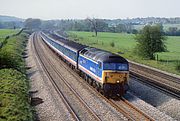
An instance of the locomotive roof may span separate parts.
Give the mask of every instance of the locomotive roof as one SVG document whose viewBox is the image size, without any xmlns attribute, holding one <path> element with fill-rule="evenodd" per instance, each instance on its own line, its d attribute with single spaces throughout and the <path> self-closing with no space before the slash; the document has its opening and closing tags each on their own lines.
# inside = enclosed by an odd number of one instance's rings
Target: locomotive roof
<svg viewBox="0 0 180 121">
<path fill-rule="evenodd" d="M 95 48 L 89 47 L 84 49 L 81 51 L 81 54 L 88 58 L 92 59 L 97 62 L 98 61 L 103 62 L 105 62 L 110 63 L 108 62 L 115 63 L 127 63 L 128 61 L 124 58 L 116 54 L 114 54 L 110 52 Z"/>
</svg>

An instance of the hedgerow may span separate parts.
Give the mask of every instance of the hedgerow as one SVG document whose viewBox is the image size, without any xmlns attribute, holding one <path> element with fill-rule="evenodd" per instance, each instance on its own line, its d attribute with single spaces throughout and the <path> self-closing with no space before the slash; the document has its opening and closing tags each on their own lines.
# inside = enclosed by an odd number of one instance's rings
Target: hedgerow
<svg viewBox="0 0 180 121">
<path fill-rule="evenodd" d="M 16 36 L 9 39 L 8 40 L 5 46 L 3 46 L 0 50 L 0 66 L 1 70 L 3 68 L 13 68 L 24 73 L 25 73 L 25 66 L 24 61 L 22 57 L 22 56 L 25 46 L 26 35 L 24 34 L 19 35 L 21 36 Z"/>
<path fill-rule="evenodd" d="M 0 121 L 31 121 L 34 119 L 33 116 L 33 111 L 29 103 L 29 99 L 28 94 L 29 86 L 28 80 L 25 74 L 26 72 L 25 67 L 25 63 L 23 57 L 23 55 L 27 39 L 27 38 L 26 34 L 22 33 L 20 35 L 11 37 L 7 40 L 6 44 L 0 49 Z"/>
</svg>

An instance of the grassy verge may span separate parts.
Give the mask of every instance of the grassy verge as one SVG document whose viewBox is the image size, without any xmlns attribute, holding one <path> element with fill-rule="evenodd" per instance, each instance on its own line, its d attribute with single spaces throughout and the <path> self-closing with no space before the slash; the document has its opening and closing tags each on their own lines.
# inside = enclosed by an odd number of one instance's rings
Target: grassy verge
<svg viewBox="0 0 180 121">
<path fill-rule="evenodd" d="M 0 120 L 3 121 L 31 121 L 32 119 L 32 115 L 30 106 L 28 102 L 28 94 L 27 92 L 28 88 L 28 84 L 26 76 L 20 72 L 14 69 L 1 69 L 0 72 L 1 77 L 0 78 L 0 93 L 1 91 L 0 98 Z"/>
<path fill-rule="evenodd" d="M 13 68 L 17 70 L 23 72 L 21 73 L 25 73 L 25 63 L 22 57 L 22 56 L 25 46 L 27 39 L 26 34 L 22 33 L 22 34 L 18 36 L 12 37 L 9 39 L 7 41 L 6 45 L 1 48 L 0 51 L 0 68 Z"/>
<path fill-rule="evenodd" d="M 25 67 L 25 63 L 22 57 L 25 47 L 27 39 L 27 35 L 24 33 L 19 34 L 21 35 L 15 36 L 14 36 L 8 39 L 6 44 L 0 49 L 0 120 L 5 121 L 29 121 L 33 120 L 32 108 L 30 106 L 28 100 L 28 88 L 29 90 L 28 84 L 28 80 L 25 75 L 26 72 Z"/>
<path fill-rule="evenodd" d="M 167 42 L 166 41 L 167 45 L 168 52 L 162 53 L 157 53 L 160 61 L 150 60 L 145 60 L 140 57 L 136 55 L 135 55 L 133 51 L 136 44 L 136 40 L 134 39 L 135 35 L 131 34 L 119 33 L 115 33 L 99 32 L 97 37 L 91 36 L 95 34 L 91 32 L 84 32 L 70 31 L 69 33 L 68 31 L 69 37 L 70 39 L 74 40 L 79 43 L 94 47 L 99 48 L 110 51 L 114 53 L 118 53 L 122 56 L 130 60 L 157 68 L 162 70 L 180 75 L 180 73 L 177 69 L 177 61 L 180 60 L 180 46 L 179 48 L 180 42 L 180 37 L 168 37 Z M 114 43 L 113 47 L 112 44 L 112 43 Z"/>
</svg>

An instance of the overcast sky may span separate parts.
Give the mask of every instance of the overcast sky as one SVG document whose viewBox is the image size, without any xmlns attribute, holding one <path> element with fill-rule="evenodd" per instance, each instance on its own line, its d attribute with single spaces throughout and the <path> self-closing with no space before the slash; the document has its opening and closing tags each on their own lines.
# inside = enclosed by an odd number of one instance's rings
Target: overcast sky
<svg viewBox="0 0 180 121">
<path fill-rule="evenodd" d="M 88 17 L 103 18 L 107 18 L 112 19 L 119 18 L 123 19 L 124 18 L 145 17 L 180 17 L 180 0 L 0 0 L 0 15 L 7 15 L 14 16 L 22 18 L 39 18 L 47 20 L 48 19 L 72 19 L 70 18 L 83 19 Z"/>
</svg>

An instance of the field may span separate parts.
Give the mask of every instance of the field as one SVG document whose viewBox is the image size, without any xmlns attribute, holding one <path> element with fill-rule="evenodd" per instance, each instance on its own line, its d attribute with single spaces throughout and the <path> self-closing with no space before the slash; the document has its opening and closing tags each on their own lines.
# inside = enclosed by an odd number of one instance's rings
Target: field
<svg viewBox="0 0 180 121">
<path fill-rule="evenodd" d="M 70 34 L 72 38 L 74 38 L 78 39 L 78 42 L 81 43 L 85 44 L 86 45 L 90 45 L 95 47 L 102 48 L 103 50 L 104 46 L 109 50 L 114 52 L 123 51 L 132 51 L 133 47 L 136 45 L 136 41 L 134 40 L 134 36 L 136 35 L 130 34 L 125 34 L 109 33 L 105 33 L 99 32 L 97 37 L 95 37 L 94 38 L 93 33 L 89 32 L 69 32 L 69 34 Z M 113 41 L 115 43 L 115 47 L 111 47 L 110 45 Z"/>
<path fill-rule="evenodd" d="M 0 42 L 2 42 L 7 35 L 11 35 L 16 33 L 20 30 L 7 29 L 0 29 Z"/>
<path fill-rule="evenodd" d="M 168 52 L 161 53 L 159 54 L 160 58 L 160 59 L 165 60 L 173 60 L 171 59 L 176 60 L 180 60 L 180 45 L 179 47 L 180 43 L 180 35 L 179 37 L 177 36 L 169 36 L 166 42 L 167 47 L 168 51 Z"/>
<path fill-rule="evenodd" d="M 20 30 L 7 29 L 0 29 L 0 38 L 3 38 L 7 36 L 7 35 L 11 35 L 16 33 Z"/>
<path fill-rule="evenodd" d="M 99 48 L 110 51 L 114 53 L 122 54 L 120 55 L 123 56 L 131 60 L 148 65 L 170 72 L 178 74 L 180 74 L 175 68 L 177 60 L 178 61 L 180 61 L 180 37 L 174 37 L 176 36 L 171 37 L 167 37 L 166 43 L 168 51 L 169 52 L 158 53 L 158 60 L 160 60 L 161 61 L 145 60 L 144 60 L 133 53 L 134 48 L 136 45 L 136 40 L 134 39 L 135 35 L 131 34 L 121 33 L 113 33 L 99 32 L 97 37 L 94 36 L 94 33 L 90 32 L 79 32 L 72 31 L 68 32 L 70 39 L 73 39 L 78 42 L 83 44 Z M 112 46 L 112 43 L 114 43 L 114 46 Z"/>
</svg>

